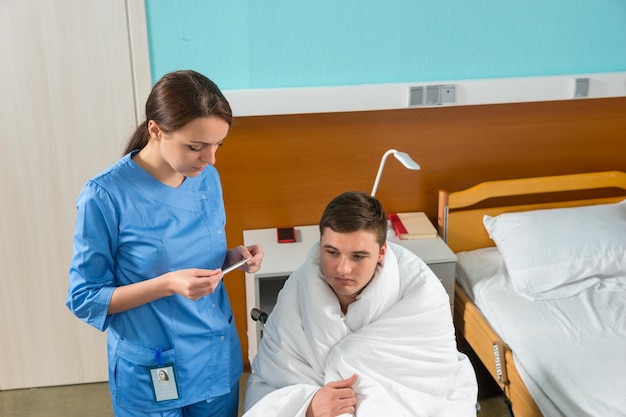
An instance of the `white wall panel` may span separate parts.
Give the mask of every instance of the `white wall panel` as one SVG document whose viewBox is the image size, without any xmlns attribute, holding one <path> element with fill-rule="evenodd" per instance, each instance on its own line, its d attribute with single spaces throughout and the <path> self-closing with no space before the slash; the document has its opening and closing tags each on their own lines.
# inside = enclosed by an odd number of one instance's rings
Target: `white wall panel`
<svg viewBox="0 0 626 417">
<path fill-rule="evenodd" d="M 464 80 L 446 80 L 426 82 L 387 84 L 372 84 L 352 86 L 280 88 L 275 89 L 231 90 L 223 91 L 231 104 L 235 116 L 250 116 L 382 110 L 409 108 L 409 88 L 414 87 L 423 87 L 441 85 L 454 85 L 456 92 L 455 104 L 440 104 L 436 106 L 497 104 L 562 100 L 575 100 L 626 96 L 626 72 L 609 73 L 582 74 L 512 78 Z M 584 98 L 575 98 L 575 78 L 589 78 L 588 96 Z M 424 105 L 417 108 L 434 106 Z"/>
<path fill-rule="evenodd" d="M 124 0 L 91 1 L 77 0 L 1 0 L 0 5 L 0 87 L 0 209 L 0 389 L 6 389 L 100 381 L 107 380 L 106 343 L 105 335 L 76 319 L 65 306 L 75 215 L 75 200 L 85 181 L 119 158 L 127 138 L 137 124 L 133 80 L 139 77 L 149 84 L 149 74 L 141 75 L 133 74 L 126 4 Z M 128 0 L 138 4 L 142 8 L 141 0 Z"/>
</svg>

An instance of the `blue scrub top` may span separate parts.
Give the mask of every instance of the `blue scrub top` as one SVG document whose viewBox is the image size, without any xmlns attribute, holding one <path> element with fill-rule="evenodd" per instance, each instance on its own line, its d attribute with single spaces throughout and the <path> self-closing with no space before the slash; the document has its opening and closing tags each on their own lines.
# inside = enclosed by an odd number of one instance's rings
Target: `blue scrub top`
<svg viewBox="0 0 626 417">
<path fill-rule="evenodd" d="M 190 268 L 216 269 L 222 267 L 226 256 L 225 215 L 219 175 L 213 166 L 208 166 L 198 177 L 188 178 L 176 189 L 158 181 L 130 159 L 135 151 L 87 182 L 77 200 L 77 217 L 72 261 L 69 273 L 68 307 L 77 317 L 100 330 L 108 330 L 109 382 L 114 403 L 122 407 L 143 411 L 157 411 L 180 407 L 228 393 L 243 371 L 241 349 L 231 307 L 224 285 L 220 283 L 215 292 L 196 301 L 177 295 L 166 297 L 118 314 L 106 315 L 110 300 L 115 287 L 150 279 L 172 271 Z M 180 399 L 156 402 L 149 369 L 161 365 L 174 365 Z"/>
</svg>

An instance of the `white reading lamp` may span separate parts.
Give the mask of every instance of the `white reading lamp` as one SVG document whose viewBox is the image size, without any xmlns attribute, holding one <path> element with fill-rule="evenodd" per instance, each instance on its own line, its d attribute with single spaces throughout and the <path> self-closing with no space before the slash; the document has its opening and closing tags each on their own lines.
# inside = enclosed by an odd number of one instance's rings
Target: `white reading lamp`
<svg viewBox="0 0 626 417">
<path fill-rule="evenodd" d="M 375 196 L 380 180 L 386 160 L 389 155 L 393 154 L 397 160 L 401 162 L 407 169 L 416 170 L 420 170 L 420 167 L 407 153 L 395 150 L 396 149 L 391 149 L 386 151 L 381 160 L 377 175 L 372 189 L 371 196 Z"/>
</svg>

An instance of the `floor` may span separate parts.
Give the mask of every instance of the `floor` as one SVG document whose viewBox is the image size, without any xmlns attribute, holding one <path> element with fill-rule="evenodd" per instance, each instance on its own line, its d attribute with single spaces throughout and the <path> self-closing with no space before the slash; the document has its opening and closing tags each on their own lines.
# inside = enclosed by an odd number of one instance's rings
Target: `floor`
<svg viewBox="0 0 626 417">
<path fill-rule="evenodd" d="M 112 417 L 112 411 L 107 383 L 96 383 L 79 385 L 0 391 L 0 417 L 86 417 Z M 481 409 L 477 417 L 508 417 L 502 396 L 494 395 L 479 401 Z M 246 373 L 241 381 L 241 396 L 245 391 Z M 240 411 L 243 406 L 240 402 Z"/>
</svg>

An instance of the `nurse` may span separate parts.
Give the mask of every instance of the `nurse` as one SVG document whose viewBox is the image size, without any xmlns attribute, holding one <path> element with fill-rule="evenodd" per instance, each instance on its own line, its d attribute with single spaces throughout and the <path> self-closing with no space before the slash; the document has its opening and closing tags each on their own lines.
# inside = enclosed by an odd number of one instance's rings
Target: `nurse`
<svg viewBox="0 0 626 417">
<path fill-rule="evenodd" d="M 216 151 L 224 143 L 232 121 L 231 107 L 215 83 L 195 71 L 177 71 L 165 75 L 154 86 L 146 102 L 146 121 L 137 128 L 120 160 L 87 182 L 77 199 L 77 215 L 66 305 L 77 317 L 101 331 L 107 330 L 110 392 L 116 417 L 139 416 L 237 416 L 239 381 L 243 368 L 241 349 L 228 296 L 222 281 L 222 269 L 243 259 L 250 259 L 240 268 L 252 273 L 259 270 L 264 255 L 260 245 L 226 248 L 225 216 L 220 179 L 215 167 Z M 169 376 L 166 384 L 159 379 L 164 373 Z"/>
</svg>

